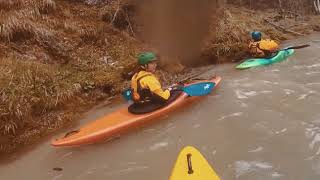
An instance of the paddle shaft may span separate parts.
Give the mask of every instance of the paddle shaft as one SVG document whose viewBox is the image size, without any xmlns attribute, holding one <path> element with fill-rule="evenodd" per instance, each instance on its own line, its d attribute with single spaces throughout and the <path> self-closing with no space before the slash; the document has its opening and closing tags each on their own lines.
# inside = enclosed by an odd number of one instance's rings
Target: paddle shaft
<svg viewBox="0 0 320 180">
<path fill-rule="evenodd" d="M 181 84 L 187 81 L 192 79 L 193 78 L 194 78 L 207 72 L 207 71 L 203 72 L 199 72 L 189 76 L 177 82 L 179 83 L 176 84 Z"/>
<path fill-rule="evenodd" d="M 203 71 L 196 73 L 185 78 L 177 82 L 176 84 L 182 84 L 189 80 L 190 80 L 205 73 L 206 72 L 208 71 L 203 72 Z M 125 95 L 127 91 L 130 91 L 130 88 L 127 89 L 123 91 L 122 92 L 122 96 L 126 96 Z"/>
<path fill-rule="evenodd" d="M 311 46 L 309 44 L 305 44 L 303 45 L 296 46 L 288 47 L 280 50 L 278 51 L 285 50 L 294 49 L 298 49 L 305 48 Z"/>
</svg>

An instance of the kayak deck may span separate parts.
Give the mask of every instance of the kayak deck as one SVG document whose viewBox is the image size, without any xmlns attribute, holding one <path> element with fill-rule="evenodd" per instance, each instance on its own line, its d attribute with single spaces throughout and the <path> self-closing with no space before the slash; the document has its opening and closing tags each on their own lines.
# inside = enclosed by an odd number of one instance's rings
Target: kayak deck
<svg viewBox="0 0 320 180">
<path fill-rule="evenodd" d="M 187 146 L 179 154 L 171 174 L 170 180 L 220 180 L 219 176 L 217 174 L 207 161 L 199 151 L 195 148 L 191 146 Z"/>
<path fill-rule="evenodd" d="M 200 98 L 200 96 L 189 97 L 186 93 L 182 93 L 175 101 L 164 107 L 160 109 L 153 112 L 138 115 L 128 112 L 128 104 L 118 110 L 103 117 L 84 126 L 78 130 L 69 132 L 63 137 L 56 139 L 52 141 L 51 145 L 56 146 L 75 146 L 95 143 L 104 140 L 111 138 L 127 131 L 134 128 L 145 124 L 150 121 L 157 119 L 166 114 L 176 109 L 182 105 L 189 102 Z M 221 77 L 216 77 L 212 79 L 204 81 L 198 81 L 191 84 L 201 82 L 214 82 L 217 86 L 221 80 Z"/>
</svg>

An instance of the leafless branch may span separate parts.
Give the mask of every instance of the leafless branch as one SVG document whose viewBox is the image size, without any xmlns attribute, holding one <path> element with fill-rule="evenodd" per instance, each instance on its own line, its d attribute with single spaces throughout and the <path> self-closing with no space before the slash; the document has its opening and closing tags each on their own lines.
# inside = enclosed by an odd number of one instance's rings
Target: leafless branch
<svg viewBox="0 0 320 180">
<path fill-rule="evenodd" d="M 291 33 L 297 35 L 302 36 L 306 35 L 304 34 L 290 30 L 286 28 L 276 24 L 272 22 L 266 18 L 264 19 L 265 21 L 266 22 L 279 29 L 285 32 Z"/>
</svg>

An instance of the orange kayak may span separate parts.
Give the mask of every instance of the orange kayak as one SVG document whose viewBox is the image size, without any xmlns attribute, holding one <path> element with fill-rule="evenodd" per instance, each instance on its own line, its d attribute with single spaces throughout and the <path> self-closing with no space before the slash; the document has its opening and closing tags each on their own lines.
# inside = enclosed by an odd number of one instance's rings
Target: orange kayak
<svg viewBox="0 0 320 180">
<path fill-rule="evenodd" d="M 178 98 L 171 103 L 164 107 L 155 111 L 149 113 L 141 114 L 133 114 L 128 111 L 128 105 L 114 112 L 103 117 L 84 126 L 78 130 L 73 131 L 69 132 L 64 136 L 60 138 L 56 139 L 52 141 L 51 145 L 56 146 L 77 146 L 82 145 L 91 144 L 111 138 L 126 132 L 137 127 L 144 125 L 150 121 L 158 119 L 162 116 L 167 114 L 186 104 L 201 98 L 202 96 L 189 96 L 183 92 Z M 189 85 L 201 82 L 211 82 L 215 83 L 215 88 L 220 82 L 222 77 L 215 77 L 210 80 L 206 80 L 196 81 L 190 84 L 185 85 Z"/>
</svg>

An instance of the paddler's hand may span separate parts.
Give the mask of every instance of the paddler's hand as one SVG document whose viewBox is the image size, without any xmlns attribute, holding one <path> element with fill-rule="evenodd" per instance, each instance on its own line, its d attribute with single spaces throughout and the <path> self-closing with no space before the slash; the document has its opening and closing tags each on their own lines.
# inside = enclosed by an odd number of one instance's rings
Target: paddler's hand
<svg viewBox="0 0 320 180">
<path fill-rule="evenodd" d="M 182 91 L 183 90 L 183 86 L 181 85 L 174 85 L 176 86 L 169 87 L 168 90 L 171 91 Z"/>
</svg>

